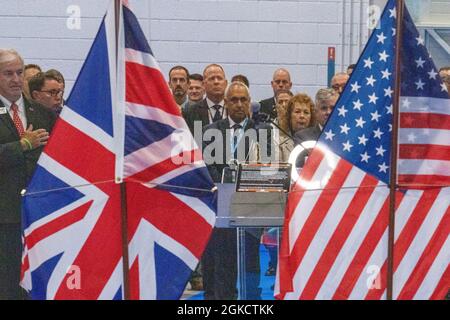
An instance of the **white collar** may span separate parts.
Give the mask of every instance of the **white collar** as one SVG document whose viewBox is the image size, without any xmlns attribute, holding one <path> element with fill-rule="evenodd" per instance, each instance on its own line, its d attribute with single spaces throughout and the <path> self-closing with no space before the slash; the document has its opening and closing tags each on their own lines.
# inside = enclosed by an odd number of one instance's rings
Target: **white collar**
<svg viewBox="0 0 450 320">
<path fill-rule="evenodd" d="M 9 112 L 12 104 L 13 103 L 14 103 L 18 106 L 19 110 L 19 112 L 23 112 L 25 110 L 24 107 L 24 100 L 22 94 L 20 97 L 17 101 L 10 101 L 6 98 L 4 96 L 0 95 L 0 99 L 3 104 L 7 109 Z"/>
<path fill-rule="evenodd" d="M 237 123 L 235 122 L 230 118 L 232 117 L 228 117 L 229 122 L 230 124 L 230 128 L 231 128 Z M 241 126 L 241 128 L 244 128 L 244 125 L 246 121 L 248 118 L 247 116 L 243 121 L 239 123 Z"/>
<path fill-rule="evenodd" d="M 206 98 L 206 100 L 207 104 L 210 109 L 214 106 L 217 105 L 221 105 L 219 106 L 224 107 L 224 100 L 223 100 L 218 103 L 217 104 L 213 102 L 208 98 Z"/>
</svg>

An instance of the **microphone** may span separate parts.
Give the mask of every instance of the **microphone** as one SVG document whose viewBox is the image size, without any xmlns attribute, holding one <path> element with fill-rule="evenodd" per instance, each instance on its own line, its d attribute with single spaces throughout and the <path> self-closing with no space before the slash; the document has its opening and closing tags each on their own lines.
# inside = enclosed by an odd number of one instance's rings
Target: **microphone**
<svg viewBox="0 0 450 320">
<path fill-rule="evenodd" d="M 257 111 L 258 112 L 253 112 L 252 118 L 255 122 L 256 123 L 264 122 L 265 123 L 271 123 L 270 115 L 266 113 Z"/>
</svg>

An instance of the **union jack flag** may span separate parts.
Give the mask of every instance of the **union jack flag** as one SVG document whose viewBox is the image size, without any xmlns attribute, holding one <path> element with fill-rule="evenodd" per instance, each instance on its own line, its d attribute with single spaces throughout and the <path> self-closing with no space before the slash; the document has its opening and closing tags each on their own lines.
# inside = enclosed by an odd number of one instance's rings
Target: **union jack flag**
<svg viewBox="0 0 450 320">
<path fill-rule="evenodd" d="M 281 299 L 386 299 L 386 290 L 388 243 L 390 163 L 393 115 L 395 45 L 397 12 L 394 0 L 389 0 L 383 13 L 378 28 L 374 30 L 339 100 L 288 199 L 276 285 L 276 297 Z M 393 299 L 442 299 L 450 288 L 450 208 L 450 102 L 445 86 L 437 74 L 436 69 L 410 16 L 405 9 L 403 24 L 401 77 L 402 81 L 398 147 L 398 159 L 393 267 Z"/>
<path fill-rule="evenodd" d="M 126 189 L 130 295 L 132 299 L 179 299 L 192 270 L 196 267 L 215 223 L 216 195 L 211 191 L 214 186 L 202 159 L 201 154 L 172 96 L 136 18 L 128 6 L 121 6 L 120 12 L 117 57 L 116 50 L 114 6 L 112 2 L 67 102 L 53 131 L 52 136 L 40 159 L 36 170 L 23 201 L 23 221 L 24 249 L 22 271 L 22 286 L 28 290 L 33 299 L 120 299 L 124 298 L 121 229 L 121 195 L 119 181 L 125 181 Z"/>
</svg>

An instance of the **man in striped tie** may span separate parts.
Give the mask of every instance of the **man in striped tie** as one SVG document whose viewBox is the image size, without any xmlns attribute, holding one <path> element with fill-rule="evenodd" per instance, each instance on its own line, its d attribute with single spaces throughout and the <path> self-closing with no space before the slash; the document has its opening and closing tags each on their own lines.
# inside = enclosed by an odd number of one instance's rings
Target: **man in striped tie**
<svg viewBox="0 0 450 320">
<path fill-rule="evenodd" d="M 13 49 L 0 49 L 0 300 L 9 299 L 20 299 L 24 297 L 19 287 L 21 256 L 21 200 L 20 193 L 26 186 L 33 173 L 35 166 L 41 152 L 49 137 L 49 132 L 55 121 L 55 116 L 39 105 L 29 102 L 22 94 L 24 79 L 24 63 L 22 57 Z"/>
</svg>

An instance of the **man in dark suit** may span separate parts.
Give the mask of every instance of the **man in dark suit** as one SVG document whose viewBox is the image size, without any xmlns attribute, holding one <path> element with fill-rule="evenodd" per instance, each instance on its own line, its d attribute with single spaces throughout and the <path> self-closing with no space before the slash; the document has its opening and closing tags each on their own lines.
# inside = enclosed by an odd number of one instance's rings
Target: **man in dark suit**
<svg viewBox="0 0 450 320">
<path fill-rule="evenodd" d="M 266 154 L 270 156 L 270 141 L 271 133 L 269 127 L 255 129 L 255 123 L 249 118 L 250 112 L 250 98 L 249 91 L 246 85 L 240 82 L 233 82 L 228 89 L 225 98 L 225 105 L 228 112 L 227 118 L 218 121 L 204 128 L 205 133 L 204 148 L 204 158 L 214 182 L 220 182 L 223 170 L 227 167 L 231 159 L 236 159 L 240 162 L 255 160 L 259 154 Z M 236 284 L 237 278 L 237 241 L 236 228 L 215 228 L 202 259 L 203 267 L 203 277 L 205 293 L 205 299 L 230 300 L 237 298 Z M 259 244 L 262 230 L 258 230 L 257 234 L 246 233 L 246 241 L 247 299 L 260 299 L 259 278 Z"/>
<path fill-rule="evenodd" d="M 40 154 L 49 137 L 49 132 L 55 120 L 55 116 L 40 105 L 31 103 L 22 96 L 24 64 L 23 60 L 16 51 L 0 49 L 0 300 L 7 299 L 21 299 L 25 297 L 19 285 L 21 258 L 21 190 L 25 188 L 34 170 Z"/>
<path fill-rule="evenodd" d="M 276 107 L 275 109 L 276 103 L 276 99 L 277 93 L 281 90 L 289 90 L 292 88 L 292 84 L 289 72 L 288 70 L 281 68 L 275 71 L 273 75 L 273 80 L 271 81 L 271 85 L 273 89 L 274 95 L 273 97 L 262 100 L 260 102 L 261 107 L 260 112 L 262 112 L 270 115 L 270 117 L 272 120 L 277 118 Z"/>
<path fill-rule="evenodd" d="M 331 88 L 324 88 L 319 90 L 316 94 L 315 101 L 315 113 L 317 122 L 315 126 L 303 129 L 297 132 L 294 136 L 295 143 L 296 145 L 309 140 L 317 141 L 329 116 L 331 113 L 339 97 L 339 93 Z"/>
<path fill-rule="evenodd" d="M 192 105 L 183 110 L 183 116 L 195 138 L 197 138 L 195 134 L 195 125 L 196 121 L 200 132 L 203 127 L 219 120 L 226 118 L 226 112 L 224 106 L 224 96 L 227 85 L 224 69 L 219 64 L 210 64 L 204 69 L 203 74 L 206 97 L 200 103 Z"/>
</svg>

